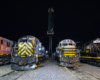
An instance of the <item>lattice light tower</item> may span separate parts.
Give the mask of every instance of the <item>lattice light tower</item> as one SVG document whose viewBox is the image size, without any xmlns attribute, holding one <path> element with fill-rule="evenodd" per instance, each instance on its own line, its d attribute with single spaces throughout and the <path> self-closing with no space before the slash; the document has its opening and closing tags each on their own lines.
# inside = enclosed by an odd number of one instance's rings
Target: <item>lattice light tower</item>
<svg viewBox="0 0 100 80">
<path fill-rule="evenodd" d="M 49 8 L 48 11 L 48 27 L 47 34 L 49 37 L 49 56 L 53 55 L 52 54 L 52 37 L 54 34 L 53 27 L 54 29 L 54 9 L 53 8 Z"/>
</svg>

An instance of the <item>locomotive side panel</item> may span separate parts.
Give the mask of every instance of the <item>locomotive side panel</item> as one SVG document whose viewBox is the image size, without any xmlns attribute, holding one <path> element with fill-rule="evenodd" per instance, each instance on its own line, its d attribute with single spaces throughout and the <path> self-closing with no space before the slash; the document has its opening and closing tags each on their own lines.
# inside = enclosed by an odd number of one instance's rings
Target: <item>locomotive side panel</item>
<svg viewBox="0 0 100 80">
<path fill-rule="evenodd" d="M 12 42 L 9 40 L 2 37 L 0 37 L 0 64 L 5 64 L 10 62 L 11 55 L 12 49 Z"/>
</svg>

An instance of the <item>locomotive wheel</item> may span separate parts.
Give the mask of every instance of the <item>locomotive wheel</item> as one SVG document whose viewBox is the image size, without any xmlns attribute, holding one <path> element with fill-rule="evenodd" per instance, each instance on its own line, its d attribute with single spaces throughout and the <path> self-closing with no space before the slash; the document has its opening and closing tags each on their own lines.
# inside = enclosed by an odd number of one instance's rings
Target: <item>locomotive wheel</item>
<svg viewBox="0 0 100 80">
<path fill-rule="evenodd" d="M 81 58 L 80 57 L 80 62 L 83 62 Z"/>
<path fill-rule="evenodd" d="M 4 65 L 4 63 L 2 62 L 0 62 L 0 66 Z"/>
<path fill-rule="evenodd" d="M 96 66 L 97 66 L 97 62 L 94 62 L 93 65 Z"/>
<path fill-rule="evenodd" d="M 97 67 L 100 67 L 100 63 L 97 63 Z"/>
<path fill-rule="evenodd" d="M 91 65 L 94 65 L 94 62 L 91 62 Z"/>
<path fill-rule="evenodd" d="M 88 59 L 87 64 L 91 64 L 91 61 L 89 60 Z"/>
<path fill-rule="evenodd" d="M 5 64 L 10 64 L 10 61 L 6 61 Z"/>
<path fill-rule="evenodd" d="M 61 66 L 61 63 L 59 63 L 59 66 Z"/>
<path fill-rule="evenodd" d="M 83 58 L 82 60 L 81 58 L 81 62 L 84 63 L 87 61 Z"/>
<path fill-rule="evenodd" d="M 81 62 L 85 63 L 86 62 L 85 59 Z"/>
</svg>

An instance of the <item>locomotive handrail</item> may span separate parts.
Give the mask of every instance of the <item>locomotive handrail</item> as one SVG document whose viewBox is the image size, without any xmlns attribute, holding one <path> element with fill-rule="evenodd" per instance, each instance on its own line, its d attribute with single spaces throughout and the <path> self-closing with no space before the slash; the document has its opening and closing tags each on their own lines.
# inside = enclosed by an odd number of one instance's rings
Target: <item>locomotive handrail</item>
<svg viewBox="0 0 100 80">
<path fill-rule="evenodd" d="M 100 51 L 99 47 L 97 45 L 97 49 Z"/>
<path fill-rule="evenodd" d="M 78 51 L 75 51 L 75 55 L 77 52 L 80 58 L 80 53 L 79 49 L 73 49 Z M 62 49 L 60 53 L 61 56 L 61 52 L 66 49 Z"/>
</svg>

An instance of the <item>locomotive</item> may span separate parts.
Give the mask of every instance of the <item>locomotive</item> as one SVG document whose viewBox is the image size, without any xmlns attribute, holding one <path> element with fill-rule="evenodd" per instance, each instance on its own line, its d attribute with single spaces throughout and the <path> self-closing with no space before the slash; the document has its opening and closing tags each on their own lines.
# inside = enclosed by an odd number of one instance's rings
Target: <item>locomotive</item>
<svg viewBox="0 0 100 80">
<path fill-rule="evenodd" d="M 39 55 L 38 57 L 39 51 L 39 43 L 40 43 L 39 39 L 35 37 L 30 35 L 25 35 L 27 36 L 24 36 L 18 39 L 18 43 L 16 43 L 13 49 L 13 51 L 11 55 L 11 68 L 14 70 L 32 70 L 36 68 L 37 66 L 38 61 L 40 61 L 38 59 Z"/>
<path fill-rule="evenodd" d="M 81 59 L 80 57 L 81 61 L 81 62 L 85 62 L 99 66 L 100 66 L 100 38 L 98 38 L 96 39 L 86 43 L 82 46 L 81 46 L 80 50 L 81 48 L 81 53 L 80 51 L 81 57 L 80 55 Z"/>
<path fill-rule="evenodd" d="M 11 59 L 11 56 L 12 48 L 15 42 L 5 38 L 1 37 L 0 38 L 0 65 L 6 64 L 10 63 Z"/>
<path fill-rule="evenodd" d="M 45 49 L 41 42 L 39 44 L 39 52 L 38 57 L 39 61 L 41 61 L 45 59 Z"/>
<path fill-rule="evenodd" d="M 73 40 L 69 39 L 65 39 L 65 40 L 60 41 L 57 47 L 56 48 L 55 58 L 59 60 L 60 64 L 59 62 L 59 65 L 69 67 L 75 67 L 80 65 L 80 60 L 79 62 L 80 54 L 80 53 L 78 49 L 76 49 L 76 44 Z"/>
</svg>

